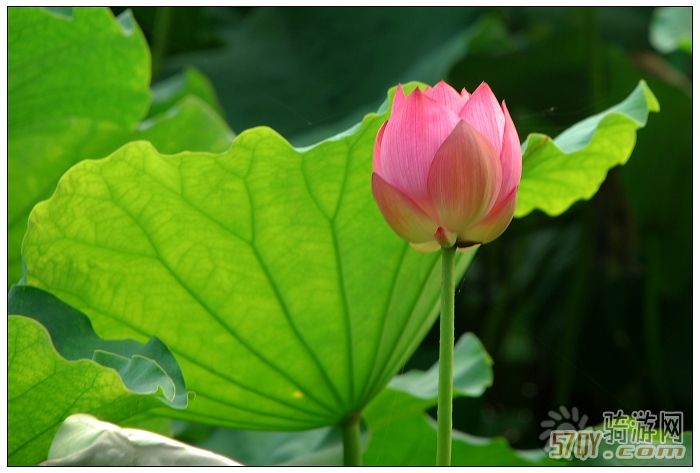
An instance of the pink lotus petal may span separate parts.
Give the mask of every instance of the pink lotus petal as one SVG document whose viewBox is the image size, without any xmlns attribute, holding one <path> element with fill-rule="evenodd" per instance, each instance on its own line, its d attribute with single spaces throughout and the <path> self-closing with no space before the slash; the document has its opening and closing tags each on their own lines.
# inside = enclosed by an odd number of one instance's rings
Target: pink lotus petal
<svg viewBox="0 0 700 473">
<path fill-rule="evenodd" d="M 491 144 L 477 131 L 465 121 L 460 121 L 436 153 L 428 177 L 428 191 L 433 205 L 439 217 L 440 225 L 453 232 L 460 233 L 484 216 L 494 204 L 500 188 L 501 176 L 500 164 Z"/>
<path fill-rule="evenodd" d="M 428 201 L 426 184 L 430 165 L 437 150 L 459 121 L 459 116 L 428 97 L 417 88 L 399 105 L 394 105 L 393 110 L 383 134 L 380 155 L 382 178 L 415 201 L 419 206 Z"/>
<path fill-rule="evenodd" d="M 392 115 L 405 104 L 406 100 L 406 96 L 402 86 L 400 83 L 397 87 L 393 98 L 391 110 L 391 115 Z"/>
<path fill-rule="evenodd" d="M 469 99 L 470 95 L 466 89 L 464 88 L 462 88 L 460 94 L 466 102 L 467 99 Z"/>
<path fill-rule="evenodd" d="M 514 124 L 504 101 L 502 104 L 502 108 L 505 119 L 505 125 L 503 139 L 503 143 L 500 156 L 500 160 L 502 169 L 502 183 L 498 200 L 499 202 L 512 192 L 512 190 L 517 187 L 520 181 L 522 168 L 521 146 L 519 138 Z"/>
<path fill-rule="evenodd" d="M 381 146 L 385 129 L 388 121 L 385 121 L 380 128 L 377 134 L 373 154 L 373 171 L 381 175 Z"/>
<path fill-rule="evenodd" d="M 503 112 L 490 88 L 486 83 L 482 83 L 471 95 L 466 103 L 460 113 L 460 117 L 465 120 L 475 128 L 491 142 L 498 156 L 500 154 L 502 145 L 505 120 Z"/>
<path fill-rule="evenodd" d="M 424 94 L 457 114 L 461 111 L 466 102 L 466 98 L 457 93 L 455 89 L 443 81 L 441 81 L 432 88 L 426 90 Z"/>
<path fill-rule="evenodd" d="M 372 173 L 372 193 L 385 219 L 396 233 L 407 241 L 415 243 L 423 243 L 432 240 L 437 226 L 410 198 L 394 187 L 377 174 Z"/>
<path fill-rule="evenodd" d="M 495 239 L 502 234 L 511 222 L 517 201 L 517 187 L 493 208 L 486 217 L 460 234 L 458 240 L 462 242 L 487 243 Z"/>
</svg>

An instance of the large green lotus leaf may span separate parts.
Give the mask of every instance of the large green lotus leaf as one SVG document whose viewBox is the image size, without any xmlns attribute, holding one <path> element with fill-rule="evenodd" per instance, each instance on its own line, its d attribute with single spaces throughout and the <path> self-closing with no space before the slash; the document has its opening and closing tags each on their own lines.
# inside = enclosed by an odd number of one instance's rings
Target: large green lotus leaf
<svg viewBox="0 0 700 473">
<path fill-rule="evenodd" d="M 173 406 L 185 407 L 187 398 L 181 373 L 172 355 L 160 341 L 152 339 L 145 346 L 129 340 L 115 341 L 102 340 L 93 333 L 88 318 L 49 294 L 31 287 L 14 287 L 11 296 L 9 313 L 27 315 L 10 315 L 8 322 L 8 463 L 14 465 L 28 465 L 35 464 L 45 459 L 53 437 L 63 420 L 72 413 L 81 412 L 91 413 L 111 421 L 133 425 L 140 414 L 168 403 Z M 42 325 L 40 321 L 47 321 L 47 326 Z"/>
<path fill-rule="evenodd" d="M 604 180 L 610 168 L 625 163 L 633 151 L 636 139 L 636 130 L 645 126 L 649 112 L 658 112 L 659 103 L 645 82 L 641 81 L 635 90 L 622 102 L 569 128 L 553 140 L 545 135 L 534 133 L 529 135 L 524 145 L 522 177 L 515 216 L 521 218 L 537 208 L 554 217 L 562 213 L 578 200 L 591 198 Z"/>
<path fill-rule="evenodd" d="M 298 429 L 334 424 L 370 401 L 401 367 L 437 316 L 439 279 L 438 254 L 420 254 L 409 249 L 386 225 L 373 202 L 368 184 L 374 137 L 387 112 L 387 103 L 378 114 L 370 114 L 355 128 L 309 148 L 296 149 L 268 127 L 255 128 L 242 133 L 225 154 L 187 153 L 164 157 L 144 141 L 130 144 L 104 160 L 80 163 L 64 176 L 53 198 L 35 207 L 23 249 L 29 283 L 43 287 L 89 314 L 99 332 L 111 337 L 159 335 L 175 353 L 197 398 L 182 418 L 239 428 Z M 462 275 L 473 253 L 459 259 L 457 275 Z M 522 185 L 526 187 L 531 174 L 525 174 Z"/>
</svg>

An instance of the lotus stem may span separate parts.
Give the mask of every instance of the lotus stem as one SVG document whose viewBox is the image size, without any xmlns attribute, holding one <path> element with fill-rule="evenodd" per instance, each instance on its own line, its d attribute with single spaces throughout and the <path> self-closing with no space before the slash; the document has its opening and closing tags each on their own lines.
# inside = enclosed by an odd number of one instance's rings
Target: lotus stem
<svg viewBox="0 0 700 473">
<path fill-rule="evenodd" d="M 345 420 L 341 425 L 343 444 L 343 462 L 344 466 L 361 466 L 361 461 L 362 457 L 361 453 L 360 424 L 361 413 L 355 413 Z"/>
<path fill-rule="evenodd" d="M 451 465 L 452 419 L 453 379 L 454 363 L 454 272 L 456 247 L 442 248 L 442 308 L 440 316 L 439 372 L 438 410 L 437 453 L 436 466 L 447 466 Z"/>
</svg>

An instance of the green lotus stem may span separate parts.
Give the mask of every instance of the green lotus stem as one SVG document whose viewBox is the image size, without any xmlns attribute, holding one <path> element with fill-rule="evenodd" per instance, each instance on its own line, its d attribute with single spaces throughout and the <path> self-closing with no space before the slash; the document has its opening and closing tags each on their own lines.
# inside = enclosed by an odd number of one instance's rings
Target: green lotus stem
<svg viewBox="0 0 700 473">
<path fill-rule="evenodd" d="M 341 426 L 343 442 L 343 462 L 344 466 L 361 466 L 361 450 L 360 427 L 360 413 L 355 413 L 345 420 Z"/>
<path fill-rule="evenodd" d="M 437 453 L 436 466 L 449 466 L 451 462 L 452 422 L 453 376 L 454 364 L 454 271 L 456 247 L 442 248 L 442 308 L 440 316 L 439 372 L 438 412 Z"/>
</svg>

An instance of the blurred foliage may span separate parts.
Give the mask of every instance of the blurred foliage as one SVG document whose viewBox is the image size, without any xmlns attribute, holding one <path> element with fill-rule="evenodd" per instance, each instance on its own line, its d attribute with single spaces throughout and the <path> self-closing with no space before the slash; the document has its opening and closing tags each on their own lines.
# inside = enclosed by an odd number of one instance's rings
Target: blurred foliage
<svg viewBox="0 0 700 473">
<path fill-rule="evenodd" d="M 537 212 L 515 222 L 501 239 L 481 249 L 458 294 L 457 334 L 470 330 L 480 335 L 498 367 L 493 387 L 482 398 L 457 400 L 455 426 L 474 435 L 503 435 L 521 449 L 539 446 L 540 421 L 557 405 L 576 406 L 597 424 L 606 408 L 684 410 L 686 429 L 691 426 L 691 227 L 692 149 L 691 56 L 681 50 L 662 55 L 650 42 L 652 21 L 662 15 L 649 8 L 499 8 L 410 9 L 176 9 L 170 12 L 172 22 L 165 39 L 154 36 L 155 10 L 136 8 L 135 15 L 151 43 L 163 42 L 162 78 L 192 63 L 211 79 L 234 130 L 265 122 L 288 136 L 310 137 L 357 120 L 351 113 L 381 100 L 378 91 L 407 78 L 432 82 L 444 77 L 453 85 L 471 88 L 487 80 L 498 96 L 506 98 L 522 139 L 532 131 L 556 135 L 572 123 L 623 99 L 641 77 L 645 79 L 660 101 L 661 111 L 638 136 L 638 143 L 628 165 L 610 173 L 597 197 L 552 220 Z M 435 328 L 408 366 L 425 368 L 436 359 L 438 336 Z"/>
<path fill-rule="evenodd" d="M 481 25 L 473 22 L 478 13 L 475 9 L 375 8 L 261 8 L 247 9 L 211 8 L 197 9 L 195 14 L 189 9 L 138 9 L 134 10 L 140 24 L 150 38 L 154 56 L 155 77 L 168 75 L 192 64 L 211 79 L 224 107 L 227 120 L 236 131 L 263 124 L 270 126 L 297 144 L 309 144 L 358 122 L 367 110 L 375 109 L 384 100 L 380 93 L 401 81 L 417 80 L 433 83 L 444 77 L 450 66 L 468 50 L 471 39 L 480 34 Z M 192 41 L 193 50 L 183 50 L 182 34 Z M 164 16 L 170 19 L 170 28 L 155 28 Z M 164 61 L 158 59 L 159 45 L 163 43 Z M 202 31 L 193 28 L 198 22 Z M 216 32 L 216 39 L 211 38 L 212 31 Z M 205 48 L 208 43 L 218 47 Z M 180 26 L 187 26 L 181 34 Z"/>
<path fill-rule="evenodd" d="M 663 53 L 669 53 L 679 49 L 692 54 L 692 7 L 661 7 L 656 10 L 652 22 L 650 33 L 650 40 L 656 49 Z"/>
</svg>

